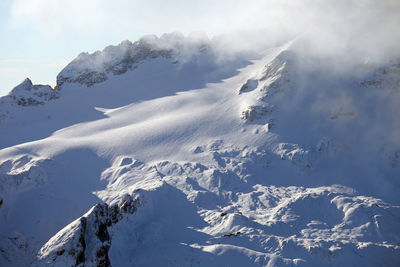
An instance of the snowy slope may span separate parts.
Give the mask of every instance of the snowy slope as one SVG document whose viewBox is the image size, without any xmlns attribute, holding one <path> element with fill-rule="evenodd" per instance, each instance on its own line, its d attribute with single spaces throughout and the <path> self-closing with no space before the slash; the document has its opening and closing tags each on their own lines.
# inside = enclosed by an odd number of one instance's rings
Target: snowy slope
<svg viewBox="0 0 400 267">
<path fill-rule="evenodd" d="M 400 264 L 400 204 L 399 191 L 400 163 L 399 122 L 392 118 L 400 108 L 399 65 L 392 61 L 382 66 L 357 65 L 353 72 L 340 71 L 324 57 L 311 53 L 301 41 L 293 41 L 252 53 L 237 51 L 221 59 L 216 41 L 188 38 L 176 34 L 146 37 L 134 43 L 126 41 L 93 54 L 81 54 L 58 75 L 57 98 L 34 107 L 16 107 L 12 117 L 1 121 L 0 180 L 0 256 L 0 265 L 67 266 L 273 266 L 297 265 L 302 266 L 340 265 L 395 266 Z M 9 109 L 10 104 L 2 104 L 2 110 Z"/>
</svg>

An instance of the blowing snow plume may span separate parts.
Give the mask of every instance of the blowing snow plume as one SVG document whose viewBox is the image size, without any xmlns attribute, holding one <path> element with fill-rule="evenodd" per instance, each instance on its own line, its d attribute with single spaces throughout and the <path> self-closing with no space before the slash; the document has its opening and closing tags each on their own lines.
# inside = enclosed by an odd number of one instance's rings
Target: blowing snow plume
<svg viewBox="0 0 400 267">
<path fill-rule="evenodd" d="M 370 0 L 352 1 L 341 0 L 337 1 L 327 1 L 303 0 L 301 1 L 253 1 L 240 11 L 241 24 L 237 25 L 235 30 L 266 29 L 270 31 L 268 35 L 263 35 L 261 30 L 257 39 L 255 33 L 253 42 L 232 42 L 233 44 L 240 43 L 248 44 L 268 39 L 273 39 L 283 33 L 289 34 L 294 38 L 303 38 L 310 42 L 311 48 L 314 53 L 320 53 L 334 57 L 344 54 L 351 59 L 357 59 L 361 58 L 375 60 L 387 59 L 398 55 L 398 44 L 400 40 L 400 34 L 397 30 L 400 24 L 400 4 L 396 1 L 374 1 Z"/>
</svg>

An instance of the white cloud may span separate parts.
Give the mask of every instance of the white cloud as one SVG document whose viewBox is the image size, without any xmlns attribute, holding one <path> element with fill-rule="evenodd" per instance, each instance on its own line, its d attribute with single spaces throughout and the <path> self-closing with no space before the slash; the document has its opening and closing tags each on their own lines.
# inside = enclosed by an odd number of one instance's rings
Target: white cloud
<svg viewBox="0 0 400 267">
<path fill-rule="evenodd" d="M 14 0 L 13 3 L 11 12 L 12 16 L 12 22 L 15 24 L 33 23 L 41 31 L 50 34 L 61 34 L 66 31 L 82 30 L 83 27 L 90 28 L 90 30 L 94 30 L 97 26 L 101 28 L 107 19 L 108 18 L 107 5 L 108 1 L 98 0 L 100 1 L 92 0 L 79 1 L 73 0 L 66 1 L 54 0 Z"/>
</svg>

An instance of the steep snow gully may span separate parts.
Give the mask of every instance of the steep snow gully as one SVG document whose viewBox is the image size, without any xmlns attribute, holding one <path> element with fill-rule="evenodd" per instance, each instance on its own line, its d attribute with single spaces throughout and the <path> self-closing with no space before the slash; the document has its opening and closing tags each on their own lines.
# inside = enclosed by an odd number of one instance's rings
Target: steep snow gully
<svg viewBox="0 0 400 267">
<path fill-rule="evenodd" d="M 361 60 L 352 66 L 352 71 L 332 63 L 330 58 L 309 51 L 306 41 L 297 40 L 268 46 L 259 51 L 233 51 L 221 53 L 222 46 L 216 40 L 196 39 L 176 34 L 168 34 L 161 37 L 147 36 L 134 43 L 127 41 L 92 54 L 82 53 L 58 74 L 56 88 L 33 84 L 28 78 L 0 100 L 0 266 L 400 266 L 400 126 L 398 121 L 400 97 L 400 63 L 395 61 L 369 65 Z"/>
</svg>

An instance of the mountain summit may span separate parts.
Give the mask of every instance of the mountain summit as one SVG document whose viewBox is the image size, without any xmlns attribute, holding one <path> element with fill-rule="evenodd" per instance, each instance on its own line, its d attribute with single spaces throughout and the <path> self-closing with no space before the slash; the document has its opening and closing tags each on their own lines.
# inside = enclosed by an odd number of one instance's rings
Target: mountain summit
<svg viewBox="0 0 400 267">
<path fill-rule="evenodd" d="M 82 53 L 57 75 L 57 87 L 34 85 L 27 79 L 0 100 L 0 237 L 0 266 L 336 266 L 395 266 L 400 264 L 400 144 L 399 140 L 400 66 L 397 61 L 369 64 L 364 61 L 352 62 L 315 52 L 304 40 L 285 41 L 269 44 L 257 51 L 225 50 L 222 40 L 174 35 L 147 36 L 133 43 L 126 41 L 92 54 Z"/>
</svg>

